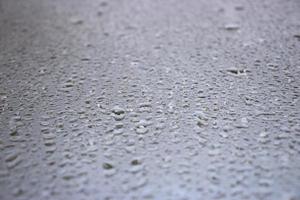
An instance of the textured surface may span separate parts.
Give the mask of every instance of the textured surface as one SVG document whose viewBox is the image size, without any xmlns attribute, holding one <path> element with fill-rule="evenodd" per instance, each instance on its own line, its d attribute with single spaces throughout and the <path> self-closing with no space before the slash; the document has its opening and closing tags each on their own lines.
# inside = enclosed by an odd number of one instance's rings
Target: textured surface
<svg viewBox="0 0 300 200">
<path fill-rule="evenodd" d="M 300 200 L 300 102 L 300 0 L 211 0 L 114 0 L 110 1 L 56 0 L 0 0 L 0 200 L 22 199 L 26 200 L 129 199 L 175 199 Z"/>
</svg>

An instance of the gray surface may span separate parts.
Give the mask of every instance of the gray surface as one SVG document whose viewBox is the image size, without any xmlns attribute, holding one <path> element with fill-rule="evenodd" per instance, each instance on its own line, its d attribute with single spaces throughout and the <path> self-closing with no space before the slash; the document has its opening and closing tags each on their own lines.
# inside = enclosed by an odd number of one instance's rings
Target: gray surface
<svg viewBox="0 0 300 200">
<path fill-rule="evenodd" d="M 257 0 L 251 1 L 223 0 L 115 0 L 106 2 L 75 0 L 0 0 L 0 109 L 1 115 L 0 138 L 0 200 L 22 199 L 27 200 L 53 199 L 58 200 L 97 199 L 171 199 L 213 199 L 244 200 L 248 199 L 277 200 L 300 200 L 300 107 L 299 103 L 300 71 L 300 0 Z"/>
</svg>

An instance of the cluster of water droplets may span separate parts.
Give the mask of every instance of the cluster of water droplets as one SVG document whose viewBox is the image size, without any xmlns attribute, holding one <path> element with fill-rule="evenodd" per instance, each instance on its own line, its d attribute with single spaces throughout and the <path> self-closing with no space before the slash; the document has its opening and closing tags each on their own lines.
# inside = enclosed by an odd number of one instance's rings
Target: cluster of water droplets
<svg viewBox="0 0 300 200">
<path fill-rule="evenodd" d="M 23 52 L 25 59 L 17 53 L 14 59 L 7 59 L 0 63 L 3 70 L 0 75 L 0 113 L 1 117 L 0 130 L 0 199 L 187 199 L 299 199 L 300 177 L 299 74 L 299 61 L 296 57 L 299 41 L 292 37 L 283 44 L 280 35 L 270 32 L 280 27 L 271 21 L 282 22 L 274 15 L 259 19 L 252 17 L 250 2 L 244 6 L 217 1 L 213 3 L 192 1 L 188 3 L 177 1 L 170 10 L 170 3 L 144 2 L 132 1 L 125 5 L 118 5 L 101 2 L 94 7 L 77 2 L 72 4 L 79 12 L 89 8 L 92 16 L 72 17 L 65 28 L 58 26 L 69 34 L 57 34 L 58 39 L 51 37 L 49 44 L 43 41 L 43 34 L 36 37 L 42 46 L 31 47 L 32 52 L 41 50 L 33 63 L 30 52 Z M 42 47 L 44 42 L 56 50 L 55 55 Z M 260 16 L 264 13 L 257 3 L 252 4 L 257 7 Z M 259 34 L 261 27 L 267 36 Z M 267 27 L 255 26 L 259 22 Z M 59 12 L 54 5 L 52 12 Z M 270 9 L 278 10 L 275 4 Z M 66 18 L 71 16 L 61 11 Z M 105 23 L 110 18 L 116 20 Z M 264 0 L 265 7 L 270 4 Z M 58 46 L 52 47 L 52 41 Z M 204 22 L 199 24 L 199 18 Z"/>
</svg>

